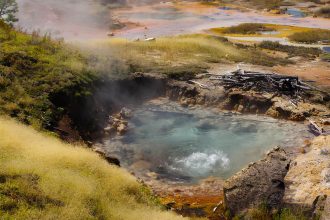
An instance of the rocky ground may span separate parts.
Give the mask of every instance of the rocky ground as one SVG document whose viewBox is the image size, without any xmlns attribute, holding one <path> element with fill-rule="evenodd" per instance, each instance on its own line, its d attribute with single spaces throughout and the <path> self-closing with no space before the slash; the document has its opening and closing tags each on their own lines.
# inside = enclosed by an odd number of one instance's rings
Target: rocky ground
<svg viewBox="0 0 330 220">
<path fill-rule="evenodd" d="M 184 106 L 202 105 L 209 106 L 216 106 L 221 109 L 237 111 L 237 112 L 255 114 L 263 114 L 278 118 L 297 121 L 303 121 L 309 118 L 313 118 L 321 123 L 322 121 L 327 120 L 330 113 L 328 106 L 328 94 L 320 92 L 311 93 L 306 97 L 297 99 L 276 93 L 255 91 L 248 91 L 238 88 L 227 89 L 211 80 L 208 75 L 201 75 L 191 83 L 179 81 L 172 81 L 168 83 L 167 96 L 179 102 Z"/>
<path fill-rule="evenodd" d="M 230 210 L 230 213 L 240 214 L 245 212 L 250 208 L 256 207 L 263 203 L 268 207 L 275 209 L 280 207 L 285 191 L 286 185 L 285 187 L 284 179 L 289 169 L 290 163 L 290 159 L 285 150 L 278 147 L 276 147 L 266 155 L 264 159 L 254 163 L 249 164 L 247 168 L 245 168 L 227 180 L 224 186 L 224 200 L 226 208 Z"/>
<path fill-rule="evenodd" d="M 319 212 L 318 210 L 328 210 L 328 199 L 324 199 L 324 195 L 329 195 L 330 184 L 329 175 L 330 157 L 329 136 L 323 135 L 306 144 L 292 153 L 278 147 L 266 155 L 265 159 L 252 164 L 225 182 L 216 178 L 209 178 L 195 185 L 182 185 L 166 183 L 157 179 L 157 175 L 150 174 L 150 179 L 144 183 L 151 186 L 166 207 L 186 216 L 206 216 L 210 219 L 225 219 L 224 214 L 226 208 L 235 213 L 241 213 L 263 201 L 268 201 L 272 208 L 282 207 L 282 205 L 300 205 L 308 207 L 308 213 Z M 256 91 L 247 91 L 237 88 L 227 89 L 212 82 L 208 76 L 202 75 L 195 77 L 192 82 L 173 79 L 157 75 L 156 79 L 164 83 L 164 96 L 179 102 L 183 106 L 192 107 L 196 105 L 215 107 L 224 110 L 250 114 L 260 114 L 288 120 L 302 121 L 313 120 L 326 131 L 329 129 L 329 112 L 327 94 L 317 91 L 310 94 L 293 103 L 291 98 L 285 95 Z M 132 113 L 126 108 L 111 116 L 105 129 L 105 133 L 124 135 L 127 128 L 127 120 Z M 119 161 L 108 155 L 98 148 L 97 151 L 111 162 L 120 165 Z M 153 74 L 149 74 L 145 77 L 153 78 Z M 320 195 L 319 202 L 315 202 Z"/>
<path fill-rule="evenodd" d="M 286 188 L 283 200 L 284 203 L 299 208 L 310 210 L 316 214 L 321 214 L 322 209 L 318 211 L 316 205 L 320 205 L 320 202 L 322 203 L 321 198 L 325 196 L 326 204 L 321 204 L 321 205 L 325 207 L 324 219 L 328 219 L 329 215 L 329 211 L 330 205 L 328 196 L 330 196 L 330 135 L 326 136 L 321 136 L 316 138 L 305 147 L 307 153 L 302 153 L 292 160 L 289 171 L 285 177 L 284 181 Z"/>
</svg>

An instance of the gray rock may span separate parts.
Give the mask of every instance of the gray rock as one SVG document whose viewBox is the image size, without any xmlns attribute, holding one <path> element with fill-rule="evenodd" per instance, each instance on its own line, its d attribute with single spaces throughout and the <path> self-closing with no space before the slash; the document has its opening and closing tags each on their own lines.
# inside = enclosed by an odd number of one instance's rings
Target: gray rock
<svg viewBox="0 0 330 220">
<path fill-rule="evenodd" d="M 115 166 L 120 166 L 120 162 L 119 159 L 113 156 L 109 156 L 105 151 L 105 150 L 99 147 L 94 147 L 93 151 L 97 153 L 110 164 L 117 165 Z"/>
<path fill-rule="evenodd" d="M 326 184 L 330 183 L 330 169 L 326 169 L 325 171 L 324 169 L 324 181 Z"/>
<path fill-rule="evenodd" d="M 330 218 L 330 197 L 328 196 L 327 196 L 325 201 L 324 204 L 323 210 L 320 217 L 320 220 L 329 220 Z"/>
<path fill-rule="evenodd" d="M 127 132 L 128 128 L 127 124 L 123 123 L 120 123 L 117 128 L 117 131 L 118 135 L 123 135 Z"/>
<path fill-rule="evenodd" d="M 330 200 L 329 196 L 325 195 L 321 195 L 317 197 L 314 202 L 313 207 L 312 219 L 327 220 L 329 220 L 330 218 Z"/>
<path fill-rule="evenodd" d="M 320 151 L 320 155 L 328 155 L 329 153 L 330 152 L 326 149 L 321 149 Z"/>
<path fill-rule="evenodd" d="M 224 186 L 224 203 L 226 208 L 229 209 L 232 214 L 240 214 L 245 212 L 249 208 L 255 207 L 261 204 L 265 204 L 270 208 L 276 208 L 281 204 L 285 189 L 284 178 L 289 169 L 290 161 L 286 152 L 282 148 L 276 147 L 267 154 L 266 158 L 257 162 L 251 164 L 246 168 L 227 180 Z"/>
<path fill-rule="evenodd" d="M 120 116 L 124 119 L 128 119 L 132 117 L 133 115 L 133 111 L 125 107 L 123 108 L 122 108 L 120 112 Z"/>
</svg>

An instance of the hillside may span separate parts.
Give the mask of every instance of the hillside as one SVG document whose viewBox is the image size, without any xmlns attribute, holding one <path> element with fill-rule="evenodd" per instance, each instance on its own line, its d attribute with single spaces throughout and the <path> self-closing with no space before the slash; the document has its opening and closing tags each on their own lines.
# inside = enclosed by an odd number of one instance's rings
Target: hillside
<svg viewBox="0 0 330 220">
<path fill-rule="evenodd" d="M 50 36 L 46 35 L 41 35 L 36 32 L 30 35 L 12 29 L 8 26 L 0 21 L 0 114 L 5 114 L 17 118 L 24 123 L 32 125 L 37 128 L 52 126 L 63 110 L 54 106 L 51 100 L 52 96 L 60 91 L 63 93 L 68 92 L 75 96 L 83 96 L 89 94 L 86 86 L 93 80 L 94 76 L 93 72 L 87 69 L 87 59 L 83 57 L 77 49 L 68 46 L 61 41 L 52 40 Z"/>
<path fill-rule="evenodd" d="M 0 122 L 0 164 L 2 168 L 0 172 L 0 214 L 3 219 L 107 219 L 115 220 L 120 219 L 130 220 L 143 219 L 171 220 L 183 219 L 173 213 L 162 211 L 157 201 L 151 194 L 148 189 L 139 184 L 134 177 L 122 169 L 109 165 L 96 154 L 80 146 L 71 146 L 51 137 L 39 133 L 31 128 L 21 125 L 12 120 L 1 117 Z"/>
</svg>

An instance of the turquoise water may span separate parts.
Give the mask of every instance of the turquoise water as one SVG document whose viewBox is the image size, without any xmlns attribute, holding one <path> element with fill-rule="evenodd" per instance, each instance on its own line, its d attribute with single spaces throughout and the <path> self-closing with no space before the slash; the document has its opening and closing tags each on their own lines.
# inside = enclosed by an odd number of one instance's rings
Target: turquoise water
<svg viewBox="0 0 330 220">
<path fill-rule="evenodd" d="M 150 104 L 146 105 L 135 111 L 134 116 L 129 122 L 130 130 L 125 136 L 106 140 L 105 145 L 108 151 L 120 158 L 122 165 L 142 178 L 151 172 L 156 173 L 158 178 L 171 181 L 188 182 L 195 182 L 201 179 L 211 176 L 226 178 L 243 168 L 249 163 L 260 159 L 266 151 L 277 145 L 281 145 L 286 147 L 299 145 L 304 139 L 309 137 L 306 126 L 302 124 L 286 122 L 259 116 L 245 116 L 226 113 L 215 113 L 210 110 L 202 109 L 189 110 L 180 107 L 173 103 L 167 103 L 160 106 Z"/>
<path fill-rule="evenodd" d="M 330 46 L 325 46 L 327 47 L 323 47 L 323 51 L 327 53 L 330 53 Z"/>
<path fill-rule="evenodd" d="M 293 17 L 297 18 L 301 18 L 306 17 L 306 14 L 299 9 L 295 8 L 288 8 L 286 12 L 288 14 L 292 16 Z"/>
</svg>

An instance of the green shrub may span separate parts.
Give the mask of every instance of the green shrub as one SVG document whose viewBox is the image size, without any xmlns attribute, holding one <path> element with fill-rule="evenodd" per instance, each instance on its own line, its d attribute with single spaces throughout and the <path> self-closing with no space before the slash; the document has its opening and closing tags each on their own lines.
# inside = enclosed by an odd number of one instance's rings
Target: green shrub
<svg viewBox="0 0 330 220">
<path fill-rule="evenodd" d="M 6 114 L 15 117 L 28 124 L 44 127 L 51 125 L 56 120 L 57 114 L 56 108 L 52 103 L 50 99 L 53 95 L 59 91 L 72 90 L 85 90 L 86 85 L 93 80 L 95 74 L 88 69 L 88 59 L 83 56 L 77 49 L 67 46 L 61 41 L 52 40 L 50 35 L 41 35 L 37 32 L 34 32 L 30 35 L 12 29 L 7 25 L 0 21 L 0 100 L 5 103 L 0 106 L 0 114 Z"/>
<path fill-rule="evenodd" d="M 326 18 L 330 18 L 330 6 L 325 6 L 323 7 L 318 10 L 317 9 L 316 15 L 321 16 Z"/>
<path fill-rule="evenodd" d="M 286 2 L 282 0 L 247 0 L 250 2 L 255 6 L 259 8 L 266 9 L 276 9 L 283 5 Z"/>
<path fill-rule="evenodd" d="M 256 208 L 249 209 L 246 215 L 239 219 L 250 220 L 306 220 L 308 219 L 305 215 L 302 210 L 298 210 L 292 211 L 294 210 L 288 208 L 284 208 L 277 210 L 271 211 L 263 204 Z"/>
<path fill-rule="evenodd" d="M 324 53 L 326 54 L 322 54 L 321 59 L 325 61 L 330 62 L 330 53 Z"/>
<path fill-rule="evenodd" d="M 305 47 L 299 46 L 301 47 L 295 46 L 283 45 L 278 42 L 266 41 L 264 41 L 259 44 L 259 47 L 262 47 L 260 48 L 272 50 L 279 51 L 283 52 L 288 53 L 289 56 L 299 56 L 309 58 L 313 58 L 317 57 L 322 54 L 322 50 L 318 48 Z"/>
<path fill-rule="evenodd" d="M 330 30 L 309 30 L 311 31 L 299 32 L 295 33 L 289 36 L 290 41 L 294 41 L 304 43 L 315 43 L 322 42 L 329 43 L 330 41 Z"/>
<path fill-rule="evenodd" d="M 223 33 L 228 34 L 255 34 L 264 31 L 273 31 L 274 29 L 266 27 L 264 24 L 252 23 L 245 23 L 235 26 L 229 27 L 224 30 Z"/>
<path fill-rule="evenodd" d="M 276 214 L 273 217 L 274 220 L 305 220 L 309 219 L 301 212 L 303 211 L 299 211 L 293 212 L 291 209 L 285 208 L 281 210 Z"/>
</svg>

